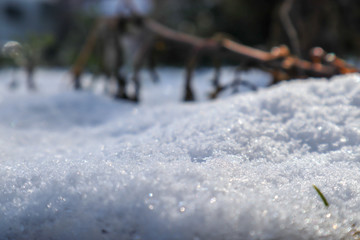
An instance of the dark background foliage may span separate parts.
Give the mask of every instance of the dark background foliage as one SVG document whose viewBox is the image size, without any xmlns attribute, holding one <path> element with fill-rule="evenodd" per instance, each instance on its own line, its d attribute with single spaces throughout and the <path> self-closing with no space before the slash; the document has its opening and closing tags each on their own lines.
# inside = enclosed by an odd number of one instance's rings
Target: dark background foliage
<svg viewBox="0 0 360 240">
<path fill-rule="evenodd" d="M 200 0 L 195 2 L 190 0 L 178 1 L 156 0 L 157 6 L 153 14 L 155 18 L 175 28 L 186 32 L 208 37 L 218 32 L 226 33 L 241 42 L 248 45 L 266 49 L 283 43 L 290 45 L 289 40 L 280 17 L 280 7 L 284 0 L 258 0 L 254 1 L 244 0 Z M 290 18 L 298 33 L 301 50 L 306 56 L 308 50 L 315 46 L 320 46 L 331 52 L 343 55 L 360 55 L 360 2 L 355 0 L 295 0 L 290 12 Z"/>
<path fill-rule="evenodd" d="M 280 16 L 280 10 L 284 0 L 195 0 L 154 0 L 152 10 L 148 15 L 173 29 L 204 37 L 211 37 L 220 33 L 237 41 L 250 46 L 266 50 L 281 44 L 285 44 L 291 47 L 291 43 Z M 289 13 L 291 21 L 297 32 L 302 57 L 307 58 L 309 49 L 315 46 L 320 46 L 329 52 L 334 52 L 342 58 L 358 58 L 360 54 L 360 1 L 356 0 L 295 0 Z M 87 1 L 78 1 L 64 0 L 50 3 L 43 2 L 42 12 L 51 24 L 45 25 L 46 31 L 35 31 L 21 35 L 13 35 L 14 40 L 27 41 L 31 34 L 32 43 L 36 42 L 36 35 L 41 43 L 41 64 L 60 66 L 68 66 L 72 64 L 93 24 L 97 16 L 83 7 Z M 0 10 L 2 14 L 15 19 L 14 29 L 19 28 L 23 17 L 22 12 L 18 11 L 15 4 L 10 9 L 8 5 L 0 4 Z M 172 54 L 173 58 L 162 58 L 163 63 L 181 64 L 175 56 L 182 54 L 178 49 L 170 49 L 178 54 Z M 42 41 L 44 34 L 49 35 L 52 41 Z M 96 63 L 96 58 L 93 57 L 90 62 Z M 0 63 L 9 63 L 3 58 Z"/>
</svg>

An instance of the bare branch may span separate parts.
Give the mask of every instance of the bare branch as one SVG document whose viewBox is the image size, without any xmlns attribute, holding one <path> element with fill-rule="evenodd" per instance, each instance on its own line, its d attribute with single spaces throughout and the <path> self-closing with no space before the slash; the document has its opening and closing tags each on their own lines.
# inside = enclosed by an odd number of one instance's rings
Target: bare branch
<svg viewBox="0 0 360 240">
<path fill-rule="evenodd" d="M 290 13 L 294 3 L 294 0 L 284 0 L 284 1 L 280 9 L 280 18 L 287 34 L 289 38 L 291 46 L 294 52 L 297 56 L 301 58 L 302 57 L 301 52 L 300 44 L 298 34 L 291 20 Z"/>
<path fill-rule="evenodd" d="M 121 30 L 114 28 L 118 35 L 125 34 L 133 34 L 130 29 L 136 29 L 143 33 L 140 46 L 135 50 L 134 71 L 135 96 L 132 99 L 137 100 L 139 96 L 140 85 L 139 72 L 153 49 L 155 44 L 159 40 L 168 44 L 174 44 L 183 47 L 191 52 L 186 67 L 185 92 L 184 100 L 194 100 L 194 95 L 191 85 L 192 76 L 200 55 L 208 55 L 214 59 L 215 69 L 215 78 L 213 82 L 215 90 L 212 96 L 215 97 L 221 91 L 228 87 L 220 86 L 219 81 L 220 62 L 225 57 L 234 59 L 242 63 L 246 67 L 256 67 L 262 69 L 271 73 L 274 77 L 273 84 L 279 81 L 295 78 L 316 77 L 330 77 L 334 75 L 353 72 L 358 72 L 358 70 L 337 57 L 333 54 L 328 54 L 323 51 L 314 51 L 312 56 L 313 62 L 303 60 L 297 56 L 291 55 L 289 49 L 285 46 L 274 47 L 270 52 L 257 49 L 238 43 L 223 36 L 219 38 L 202 38 L 190 35 L 173 30 L 153 20 L 134 15 L 129 17 L 123 17 L 107 19 L 104 24 L 116 24 L 116 22 L 122 26 Z M 99 20 L 90 34 L 73 68 L 73 72 L 75 79 L 78 79 L 95 45 L 99 28 L 103 21 Z M 294 0 L 285 1 L 282 12 L 288 12 Z M 287 23 L 292 36 L 296 40 L 297 36 L 296 31 L 291 30 L 291 23 L 287 21 L 283 21 Z M 125 83 L 122 78 L 122 86 L 125 90 Z M 152 67 L 153 70 L 154 63 L 151 63 Z M 294 46 L 297 46 L 296 41 Z"/>
</svg>

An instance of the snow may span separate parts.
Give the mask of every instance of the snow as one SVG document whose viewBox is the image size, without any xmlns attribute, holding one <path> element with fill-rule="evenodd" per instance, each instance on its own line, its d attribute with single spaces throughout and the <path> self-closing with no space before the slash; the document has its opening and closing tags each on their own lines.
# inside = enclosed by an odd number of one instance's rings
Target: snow
<svg viewBox="0 0 360 240">
<path fill-rule="evenodd" d="M 161 82 L 157 86 L 146 79 L 147 73 L 143 73 L 142 104 L 115 101 L 101 93 L 105 88 L 101 80 L 91 85 L 89 74 L 86 81 L 93 91 L 74 92 L 70 87 L 66 73 L 60 70 L 41 70 L 36 73 L 38 92 L 27 92 L 22 81 L 17 90 L 9 91 L 8 85 L 12 77 L 23 78 L 23 72 L 0 71 L 0 239 L 272 239 L 354 239 L 353 233 L 359 229 L 360 218 L 360 75 L 355 74 L 327 79 L 300 80 L 284 83 L 255 92 L 243 91 L 239 94 L 212 101 L 205 101 L 212 72 L 206 69 L 196 73 L 196 92 L 199 102 L 180 103 L 183 70 L 166 68 L 160 70 Z M 268 75 L 253 71 L 245 76 L 259 84 L 266 84 Z M 331 205 L 327 209 L 314 189 L 313 183 L 321 190 Z M 230 79 L 233 73 L 231 68 L 226 68 L 222 80 Z"/>
</svg>

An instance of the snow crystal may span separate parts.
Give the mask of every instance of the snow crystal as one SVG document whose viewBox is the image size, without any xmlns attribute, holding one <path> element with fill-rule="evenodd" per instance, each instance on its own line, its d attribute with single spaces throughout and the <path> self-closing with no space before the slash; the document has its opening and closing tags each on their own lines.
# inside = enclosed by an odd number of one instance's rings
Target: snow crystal
<svg viewBox="0 0 360 240">
<path fill-rule="evenodd" d="M 63 83 L 63 73 L 59 71 L 41 71 L 37 73 L 38 93 L 28 93 L 24 90 L 8 91 L 8 84 L 12 75 L 9 71 L 0 71 L 0 239 L 324 239 L 353 239 L 352 233 L 359 229 L 360 219 L 360 120 L 360 75 L 355 74 L 327 79 L 301 80 L 283 83 L 257 92 L 247 92 L 213 101 L 203 101 L 192 103 L 180 103 L 183 72 L 176 69 L 161 69 L 162 82 L 157 86 L 145 81 L 142 91 L 142 104 L 138 105 L 115 100 L 90 92 L 74 92 Z M 198 89 L 208 89 L 211 71 L 198 71 L 196 77 L 197 96 L 202 100 L 206 94 Z M 313 184 L 319 187 L 331 205 L 327 209 L 313 188 Z M 251 73 L 247 77 L 262 83 L 266 77 L 259 73 Z M 226 69 L 223 76 L 232 76 L 231 69 Z"/>
</svg>

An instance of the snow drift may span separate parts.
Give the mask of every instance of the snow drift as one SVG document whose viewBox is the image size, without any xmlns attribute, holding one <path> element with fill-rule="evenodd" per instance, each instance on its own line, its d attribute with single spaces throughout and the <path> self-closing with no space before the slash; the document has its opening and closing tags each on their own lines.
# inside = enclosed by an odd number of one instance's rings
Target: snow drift
<svg viewBox="0 0 360 240">
<path fill-rule="evenodd" d="M 61 85 L 59 71 L 44 71 L 39 74 L 39 93 L 11 92 L 5 86 L 10 77 L 8 72 L 0 72 L 0 239 L 296 239 L 353 239 L 351 232 L 360 229 L 360 75 L 337 76 L 329 81 L 322 79 L 289 82 L 253 93 L 246 93 L 210 102 L 186 103 L 168 100 L 167 87 L 180 85 L 181 71 L 165 69 L 167 76 L 157 88 L 163 93 L 162 98 L 151 94 L 151 87 L 144 87 L 142 97 L 150 99 L 161 98 L 154 104 L 134 104 L 114 101 L 106 97 L 89 92 L 74 92 Z M 329 202 L 331 207 L 326 208 L 313 188 L 313 184 L 319 187 Z M 199 82 L 206 82 L 208 74 L 200 74 Z M 169 95 L 180 96 L 175 87 Z"/>
</svg>

